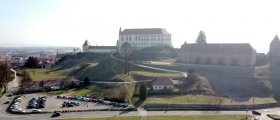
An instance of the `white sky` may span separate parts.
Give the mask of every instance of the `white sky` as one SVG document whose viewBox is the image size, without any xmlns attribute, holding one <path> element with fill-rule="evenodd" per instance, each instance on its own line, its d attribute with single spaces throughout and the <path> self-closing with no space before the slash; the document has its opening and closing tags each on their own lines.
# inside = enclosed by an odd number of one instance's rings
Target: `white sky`
<svg viewBox="0 0 280 120">
<path fill-rule="evenodd" d="M 28 0 L 24 2 L 27 4 L 20 4 L 21 0 L 10 0 L 13 2 L 0 1 L 0 20 L 0 46 L 25 45 L 63 46 L 73 46 L 80 47 L 87 38 L 92 45 L 115 45 L 118 38 L 118 33 L 119 27 L 126 28 L 166 28 L 172 35 L 172 42 L 174 46 L 178 48 L 185 40 L 189 43 L 194 42 L 200 30 L 203 30 L 206 34 L 208 43 L 249 43 L 260 52 L 268 52 L 269 44 L 276 34 L 280 34 L 280 1 L 274 0 L 182 0 L 92 0 Z M 1 4 L 8 7 L 1 7 Z"/>
</svg>

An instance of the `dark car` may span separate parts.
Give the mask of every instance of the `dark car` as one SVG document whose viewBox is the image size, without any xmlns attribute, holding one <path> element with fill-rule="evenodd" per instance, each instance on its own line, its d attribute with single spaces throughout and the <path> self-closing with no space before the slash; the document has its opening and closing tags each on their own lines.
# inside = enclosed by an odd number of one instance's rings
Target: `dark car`
<svg viewBox="0 0 280 120">
<path fill-rule="evenodd" d="M 15 94 L 11 93 L 6 95 L 8 97 L 14 96 L 13 95 Z"/>
<path fill-rule="evenodd" d="M 257 111 L 253 110 L 255 111 L 252 111 L 252 114 L 255 115 L 261 115 L 261 113 Z"/>
<path fill-rule="evenodd" d="M 9 104 L 11 102 L 8 100 L 3 103 L 4 104 Z"/>
<path fill-rule="evenodd" d="M 60 115 L 60 113 L 58 112 L 54 112 L 51 117 L 59 117 Z"/>
</svg>

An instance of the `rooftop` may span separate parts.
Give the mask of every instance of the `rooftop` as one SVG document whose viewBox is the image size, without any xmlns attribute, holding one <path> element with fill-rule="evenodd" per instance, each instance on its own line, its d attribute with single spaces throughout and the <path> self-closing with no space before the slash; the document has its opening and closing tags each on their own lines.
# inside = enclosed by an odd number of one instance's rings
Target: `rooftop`
<svg viewBox="0 0 280 120">
<path fill-rule="evenodd" d="M 173 85 L 173 82 L 171 78 L 163 77 L 159 77 L 161 78 L 157 78 L 157 79 L 153 81 L 153 85 Z"/>
<path fill-rule="evenodd" d="M 209 53 L 226 54 L 250 54 L 256 51 L 255 50 L 249 43 L 212 43 L 210 44 L 185 44 L 181 47 L 180 51 L 184 52 L 188 52 L 205 53 Z"/>
<path fill-rule="evenodd" d="M 137 35 L 152 34 L 171 34 L 165 30 L 167 29 L 161 28 L 142 28 L 138 29 L 126 29 L 122 31 L 121 30 L 119 34 L 122 35 Z"/>
</svg>

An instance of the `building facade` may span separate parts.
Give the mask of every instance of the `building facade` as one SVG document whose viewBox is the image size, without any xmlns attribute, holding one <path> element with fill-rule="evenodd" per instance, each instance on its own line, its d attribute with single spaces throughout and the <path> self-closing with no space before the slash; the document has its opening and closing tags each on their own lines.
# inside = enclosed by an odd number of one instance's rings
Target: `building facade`
<svg viewBox="0 0 280 120">
<path fill-rule="evenodd" d="M 108 53 L 117 52 L 117 47 L 115 46 L 91 46 L 89 42 L 87 41 L 89 40 L 86 40 L 83 45 L 82 48 L 84 53 L 85 52 L 100 53 Z"/>
<path fill-rule="evenodd" d="M 246 43 L 239 43 L 235 44 L 236 43 L 232 44 L 183 44 L 177 54 L 177 61 L 192 64 L 198 64 L 217 65 L 240 66 L 254 66 L 256 61 L 256 51 L 250 44 Z"/>
<path fill-rule="evenodd" d="M 163 46 L 167 46 L 172 47 L 171 38 L 171 34 L 168 32 L 163 28 L 154 28 L 136 29 L 126 29 L 122 31 L 120 27 L 119 34 L 119 39 L 117 42 L 117 46 L 119 51 L 121 47 L 125 42 L 126 42 L 130 44 L 132 48 L 133 47 L 138 49 L 147 48 L 145 47 Z"/>
</svg>

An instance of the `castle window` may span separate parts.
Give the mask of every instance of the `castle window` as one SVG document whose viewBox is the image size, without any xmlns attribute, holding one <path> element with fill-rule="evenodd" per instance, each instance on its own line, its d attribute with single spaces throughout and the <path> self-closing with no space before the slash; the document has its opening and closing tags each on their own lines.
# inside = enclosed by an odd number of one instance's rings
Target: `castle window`
<svg viewBox="0 0 280 120">
<path fill-rule="evenodd" d="M 239 64 L 239 62 L 237 58 L 232 58 L 231 62 L 233 66 L 238 66 Z"/>
<path fill-rule="evenodd" d="M 223 57 L 220 57 L 219 60 L 219 64 L 221 65 L 225 65 L 225 62 Z"/>
<path fill-rule="evenodd" d="M 200 57 L 198 56 L 197 58 L 196 56 L 195 63 L 199 64 L 200 62 Z"/>
<path fill-rule="evenodd" d="M 206 63 L 208 64 L 212 64 L 212 60 L 210 56 L 208 56 L 207 59 Z"/>
</svg>

